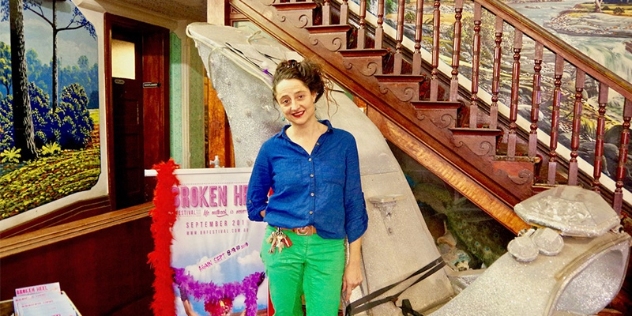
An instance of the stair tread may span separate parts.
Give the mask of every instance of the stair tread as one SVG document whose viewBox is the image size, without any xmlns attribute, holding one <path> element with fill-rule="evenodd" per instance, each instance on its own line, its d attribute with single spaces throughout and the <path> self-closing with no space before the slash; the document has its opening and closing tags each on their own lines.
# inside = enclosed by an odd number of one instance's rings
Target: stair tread
<svg viewBox="0 0 632 316">
<path fill-rule="evenodd" d="M 419 110 L 432 109 L 457 109 L 461 107 L 462 105 L 460 102 L 456 101 L 434 101 L 423 100 L 419 101 L 411 101 L 411 103 L 415 108 Z"/>
<path fill-rule="evenodd" d="M 422 82 L 428 80 L 428 77 L 424 75 L 401 74 L 377 74 L 373 76 L 380 82 Z"/>
<path fill-rule="evenodd" d="M 489 135 L 493 135 L 497 136 L 502 135 L 503 131 L 502 129 L 479 128 L 462 127 L 457 127 L 449 129 L 455 134 L 465 135 L 469 134 L 473 135 L 477 134 L 481 135 L 482 134 Z"/>
<path fill-rule="evenodd" d="M 342 49 L 337 51 L 344 57 L 380 57 L 385 56 L 388 52 L 388 50 L 384 49 L 367 48 L 363 49 Z"/>
<path fill-rule="evenodd" d="M 287 2 L 285 3 L 275 3 L 271 4 L 274 8 L 280 11 L 284 11 L 305 10 L 312 10 L 318 7 L 318 5 L 314 2 Z"/>
<path fill-rule="evenodd" d="M 347 32 L 351 29 L 351 25 L 316 25 L 312 26 L 306 26 L 305 29 L 306 29 L 311 33 L 321 33 L 342 32 Z"/>
<path fill-rule="evenodd" d="M 518 156 L 510 157 L 505 155 L 499 154 L 498 153 L 495 157 L 495 161 L 507 161 L 526 162 L 537 163 L 538 159 L 535 157 L 522 156 Z"/>
</svg>

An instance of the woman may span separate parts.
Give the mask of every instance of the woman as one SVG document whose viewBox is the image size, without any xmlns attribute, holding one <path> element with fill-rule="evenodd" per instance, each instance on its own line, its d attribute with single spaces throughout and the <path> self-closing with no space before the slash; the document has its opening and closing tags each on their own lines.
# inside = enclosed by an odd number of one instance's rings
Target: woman
<svg viewBox="0 0 632 316">
<path fill-rule="evenodd" d="M 261 254 L 269 279 L 270 297 L 276 315 L 285 316 L 303 315 L 301 295 L 305 296 L 307 316 L 333 316 L 338 314 L 341 295 L 345 302 L 349 300 L 352 290 L 362 282 L 361 263 L 361 237 L 367 229 L 368 218 L 360 180 L 359 162 L 356 141 L 350 133 L 332 127 L 329 121 L 316 119 L 315 103 L 328 89 L 328 84 L 320 66 L 308 60 L 301 61 L 287 60 L 278 65 L 273 78 L 273 97 L 289 124 L 262 145 L 254 165 L 248 188 L 248 215 L 252 221 L 264 221 L 268 223 L 267 236 L 264 240 Z M 345 238 L 349 244 L 348 261 L 345 255 Z"/>
</svg>

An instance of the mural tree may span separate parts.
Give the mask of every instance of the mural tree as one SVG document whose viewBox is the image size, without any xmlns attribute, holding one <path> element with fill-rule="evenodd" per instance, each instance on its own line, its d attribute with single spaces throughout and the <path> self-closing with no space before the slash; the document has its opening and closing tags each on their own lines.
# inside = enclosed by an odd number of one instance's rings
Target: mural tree
<svg viewBox="0 0 632 316">
<path fill-rule="evenodd" d="M 3 42 L 0 42 L 0 84 L 4 86 L 6 93 L 3 95 L 8 96 L 11 92 L 11 82 L 12 78 L 11 73 L 11 54 L 10 47 Z M 1 91 L 0 96 L 2 96 Z"/>
<path fill-rule="evenodd" d="M 34 138 L 34 130 L 28 90 L 24 36 L 23 13 L 23 0 L 9 1 L 9 11 L 11 46 L 11 67 L 13 91 L 13 114 L 15 146 L 20 152 L 20 159 L 24 161 L 32 159 L 37 157 L 37 153 Z M 6 0 L 3 0 L 1 9 L 2 20 L 6 20 Z"/>
<path fill-rule="evenodd" d="M 77 7 L 74 7 L 70 20 L 63 26 L 58 26 L 57 21 L 57 2 L 65 2 L 68 0 L 52 0 L 52 17 L 49 19 L 43 12 L 42 7 L 44 0 L 24 0 L 24 9 L 30 11 L 44 20 L 52 29 L 53 42 L 52 53 L 52 99 L 51 97 L 53 111 L 56 110 L 58 103 L 58 69 L 57 46 L 57 37 L 60 32 L 85 28 L 92 37 L 96 39 L 96 32 L 93 26 L 81 13 Z"/>
<path fill-rule="evenodd" d="M 76 83 L 64 88 L 62 95 L 60 107 L 55 112 L 59 119 L 60 127 L 60 144 L 62 148 L 71 149 L 83 149 L 90 140 L 90 134 L 93 129 L 93 122 L 91 118 L 87 107 L 88 103 L 88 97 L 83 87 Z"/>
<path fill-rule="evenodd" d="M 0 152 L 6 149 L 13 147 L 14 141 L 14 132 L 12 127 L 13 113 L 11 109 L 12 99 L 12 95 L 7 96 L 7 97 L 0 99 Z"/>
<path fill-rule="evenodd" d="M 602 12 L 602 8 L 603 0 L 596 0 L 594 1 L 595 3 L 595 12 L 600 13 Z"/>
<path fill-rule="evenodd" d="M 50 91 L 50 83 L 48 82 L 50 70 L 50 64 L 43 64 L 40 60 L 38 55 L 36 51 L 31 49 L 26 52 L 27 61 L 27 65 L 28 81 L 34 83 L 39 87 L 45 91 Z"/>
<path fill-rule="evenodd" d="M 50 110 L 48 95 L 45 92 L 32 82 L 29 82 L 29 97 L 30 97 L 33 114 L 33 121 L 34 125 L 36 146 L 39 148 L 50 142 L 54 142 L 60 139 L 59 134 L 59 119 L 54 116 L 54 112 Z"/>
</svg>

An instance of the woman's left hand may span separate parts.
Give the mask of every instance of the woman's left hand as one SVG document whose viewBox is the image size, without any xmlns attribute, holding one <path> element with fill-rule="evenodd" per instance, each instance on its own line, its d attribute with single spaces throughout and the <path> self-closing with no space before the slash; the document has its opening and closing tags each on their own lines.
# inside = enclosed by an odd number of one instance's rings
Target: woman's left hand
<svg viewBox="0 0 632 316">
<path fill-rule="evenodd" d="M 342 286 L 343 297 L 345 298 L 345 302 L 349 302 L 352 292 L 357 286 L 361 284 L 363 280 L 363 276 L 361 270 L 360 263 L 350 262 L 345 268 L 343 279 L 343 288 Z"/>
</svg>

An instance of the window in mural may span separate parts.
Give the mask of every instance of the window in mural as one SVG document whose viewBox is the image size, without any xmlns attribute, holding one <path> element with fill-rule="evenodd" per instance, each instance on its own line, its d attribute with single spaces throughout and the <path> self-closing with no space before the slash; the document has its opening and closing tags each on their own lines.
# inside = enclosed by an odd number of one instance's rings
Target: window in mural
<svg viewBox="0 0 632 316">
<path fill-rule="evenodd" d="M 4 219 L 37 207 L 80 191 L 88 190 L 95 185 L 100 174 L 99 118 L 97 40 L 94 27 L 70 1 L 18 0 L 0 0 L 0 219 Z"/>
</svg>

